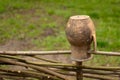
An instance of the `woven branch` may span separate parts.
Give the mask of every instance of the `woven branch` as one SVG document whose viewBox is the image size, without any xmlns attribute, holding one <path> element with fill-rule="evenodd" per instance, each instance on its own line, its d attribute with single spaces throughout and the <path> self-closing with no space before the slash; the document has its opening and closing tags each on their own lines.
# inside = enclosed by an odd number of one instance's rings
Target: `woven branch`
<svg viewBox="0 0 120 80">
<path fill-rule="evenodd" d="M 52 67 L 65 70 L 66 69 L 67 71 L 71 71 L 69 70 L 76 72 L 76 70 L 78 67 L 82 68 L 84 73 L 88 73 L 90 74 L 85 74 L 82 76 L 86 77 L 99 79 L 110 80 L 119 80 L 115 77 L 119 77 L 115 75 L 119 75 L 120 74 L 119 70 L 120 72 L 120 67 L 99 67 L 83 66 L 85 65 L 78 66 L 74 64 L 65 64 L 50 60 L 37 57 L 38 56 L 33 56 L 33 57 L 44 61 L 51 62 L 49 63 L 44 63 L 36 62 L 25 60 L 22 58 L 14 56 L 9 56 L 12 55 L 28 55 L 32 57 L 31 55 L 42 55 L 40 54 L 45 55 L 49 55 L 49 54 L 51 55 L 56 54 L 54 55 L 59 54 L 68 54 L 71 52 L 69 51 L 50 51 L 44 52 L 46 51 L 40 52 L 38 50 L 38 54 L 35 50 L 35 53 L 33 50 L 32 54 L 28 52 L 26 52 L 22 53 L 21 51 L 16 53 L 16 51 L 12 51 L 4 52 L 6 54 L 1 53 L 1 50 L 0 53 L 1 54 L 0 57 L 1 57 L 0 59 L 1 63 L 6 63 L 10 64 L 23 66 L 25 67 L 29 67 L 39 71 L 40 72 L 42 72 L 52 76 L 52 78 L 55 78 L 51 75 L 54 75 L 59 78 L 66 80 L 74 80 L 72 79 L 71 78 L 67 76 L 53 71 L 46 68 L 44 68 L 41 66 L 48 67 Z M 90 53 L 104 55 L 119 56 L 120 54 L 120 53 L 116 52 L 108 52 L 98 51 L 94 52 L 90 51 L 91 52 L 87 52 Z M 103 77 L 101 77 L 104 75 L 110 75 L 116 78 L 113 79 L 112 78 L 107 76 Z M 97 70 L 111 71 L 112 72 L 103 72 Z M 29 76 L 32 75 L 33 77 L 32 73 L 29 74 L 25 76 Z M 22 72 L 21 76 L 22 75 L 24 74 L 24 75 L 28 73 L 26 73 Z M 96 70 L 98 71 L 90 71 L 92 70 Z M 5 75 L 0 73 L 0 75 L 4 75 L 3 76 Z M 10 73 L 9 75 L 11 76 Z M 101 75 L 102 75 L 102 76 L 98 76 Z"/>
<path fill-rule="evenodd" d="M 24 60 L 24 59 L 13 56 L 4 55 L 0 55 L 0 56 L 9 58 L 14 59 L 20 60 L 26 63 L 40 66 L 44 66 L 48 67 L 55 66 L 68 67 L 72 67 L 76 68 L 77 67 L 81 67 L 82 69 L 86 69 L 99 70 L 113 71 L 115 71 L 120 70 L 120 67 L 96 67 L 81 65 L 83 66 L 78 66 L 74 64 L 69 64 L 57 63 L 53 64 L 55 63 L 46 63 L 36 62 Z"/>
<path fill-rule="evenodd" d="M 28 67 L 38 70 L 38 71 L 43 72 L 48 74 L 53 75 L 65 80 L 69 80 L 66 78 L 68 77 L 60 74 L 47 69 L 48 68 L 38 67 L 40 66 L 31 65 L 21 62 L 15 61 L 11 59 L 5 58 L 0 58 L 0 61 L 12 64 L 16 65 L 25 66 L 23 67 Z"/>
<path fill-rule="evenodd" d="M 55 55 L 62 54 L 60 55 L 65 54 L 69 54 L 72 52 L 69 50 L 65 50 L 63 51 L 0 51 L 0 54 L 7 55 Z M 99 55 L 103 55 L 116 56 L 120 56 L 120 52 L 113 52 L 99 51 L 88 51 L 88 53 Z"/>
<path fill-rule="evenodd" d="M 43 77 L 48 77 L 56 80 L 59 79 L 54 76 L 48 75 L 43 73 L 39 73 L 32 70 L 33 71 L 29 70 L 16 70 L 6 69 L 0 68 L 0 71 L 4 71 L 2 72 L 0 72 L 0 75 L 6 75 L 13 76 L 24 77 L 28 76 L 27 77 L 39 78 L 39 79 Z"/>
</svg>

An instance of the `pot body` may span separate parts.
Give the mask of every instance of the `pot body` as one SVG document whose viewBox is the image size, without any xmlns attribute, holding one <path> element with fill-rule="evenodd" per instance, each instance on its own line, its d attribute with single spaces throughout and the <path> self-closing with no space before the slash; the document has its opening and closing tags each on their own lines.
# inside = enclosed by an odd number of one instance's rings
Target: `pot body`
<svg viewBox="0 0 120 80">
<path fill-rule="evenodd" d="M 91 58 L 91 55 L 87 53 L 90 49 L 90 46 L 94 38 L 93 39 L 93 35 L 95 35 L 95 31 L 93 22 L 92 21 L 89 16 L 85 15 L 79 15 L 75 16 L 70 17 L 70 20 L 69 18 L 66 28 L 65 32 L 66 30 L 66 35 L 68 40 L 71 45 L 71 49 L 72 55 L 71 53 L 72 57 L 71 55 L 72 60 L 79 61 L 83 61 L 87 59 Z"/>
</svg>

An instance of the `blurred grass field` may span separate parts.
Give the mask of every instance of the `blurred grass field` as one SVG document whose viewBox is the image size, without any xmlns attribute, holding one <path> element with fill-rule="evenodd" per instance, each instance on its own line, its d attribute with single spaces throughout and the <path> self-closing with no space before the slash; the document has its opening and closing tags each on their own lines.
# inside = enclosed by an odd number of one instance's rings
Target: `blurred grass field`
<svg viewBox="0 0 120 80">
<path fill-rule="evenodd" d="M 70 49 L 70 46 L 66 39 L 65 32 L 65 27 L 68 20 L 70 16 L 77 15 L 89 15 L 95 23 L 96 29 L 97 38 L 98 50 L 111 51 L 116 51 L 120 52 L 120 10 L 119 6 L 120 4 L 120 0 L 0 0 L 0 42 L 1 46 L 5 45 L 9 40 L 26 41 L 33 45 L 30 49 L 29 47 L 22 50 L 63 50 Z M 99 56 L 97 55 L 91 60 L 84 63 L 90 65 L 113 66 L 119 66 L 120 64 L 120 58 L 118 57 L 104 56 Z"/>
</svg>

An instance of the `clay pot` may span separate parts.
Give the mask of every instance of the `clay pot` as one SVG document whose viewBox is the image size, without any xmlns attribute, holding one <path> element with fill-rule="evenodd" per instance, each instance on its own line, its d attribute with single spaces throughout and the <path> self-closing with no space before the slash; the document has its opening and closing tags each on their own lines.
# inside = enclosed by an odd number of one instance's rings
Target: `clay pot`
<svg viewBox="0 0 120 80">
<path fill-rule="evenodd" d="M 68 40 L 71 45 L 71 52 L 72 52 L 71 56 L 72 60 L 79 61 L 83 61 L 88 59 L 91 58 L 91 54 L 88 54 L 89 49 L 90 51 L 90 46 L 93 40 L 94 42 L 94 50 L 96 46 L 96 39 L 94 25 L 92 21 L 89 16 L 85 15 L 76 15 L 78 16 L 73 16 L 69 18 L 66 28 L 65 33 L 66 31 L 66 35 Z"/>
</svg>

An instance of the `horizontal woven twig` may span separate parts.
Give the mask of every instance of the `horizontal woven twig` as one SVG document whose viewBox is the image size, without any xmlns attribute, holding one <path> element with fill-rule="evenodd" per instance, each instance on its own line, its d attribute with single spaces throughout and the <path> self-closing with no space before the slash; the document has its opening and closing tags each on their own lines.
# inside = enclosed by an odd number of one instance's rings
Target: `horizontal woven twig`
<svg viewBox="0 0 120 80">
<path fill-rule="evenodd" d="M 0 54 L 7 55 L 52 55 L 65 54 L 69 54 L 72 52 L 69 50 L 65 50 L 63 51 L 0 51 Z M 99 55 L 103 55 L 116 56 L 120 56 L 120 52 L 113 52 L 99 51 L 89 51 L 88 53 Z"/>
</svg>

